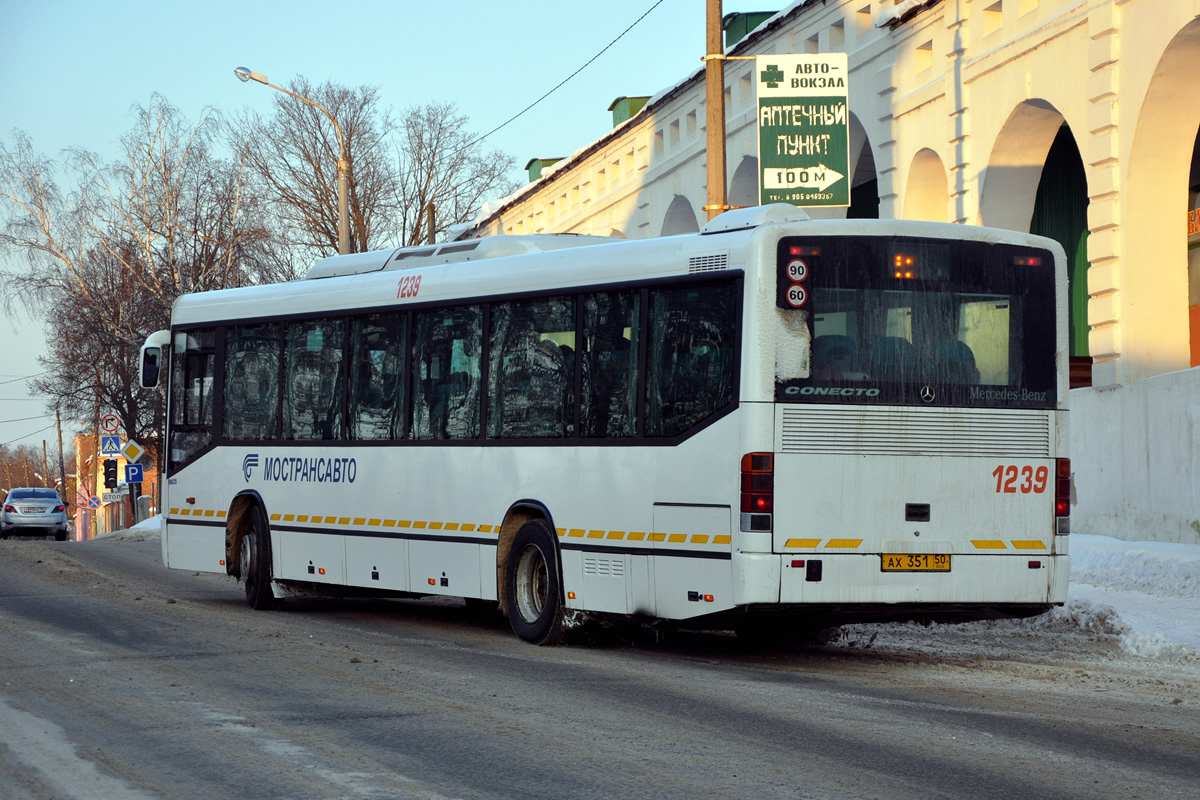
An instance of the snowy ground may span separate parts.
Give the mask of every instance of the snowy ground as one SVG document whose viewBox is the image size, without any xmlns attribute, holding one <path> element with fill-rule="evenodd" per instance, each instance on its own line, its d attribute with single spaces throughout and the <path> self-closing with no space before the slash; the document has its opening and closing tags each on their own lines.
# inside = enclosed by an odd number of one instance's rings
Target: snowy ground
<svg viewBox="0 0 1200 800">
<path fill-rule="evenodd" d="M 1074 604 L 1114 608 L 1122 622 L 1125 648 L 1136 655 L 1158 656 L 1178 644 L 1200 652 L 1200 546 L 1155 542 L 1129 542 L 1101 536 L 1071 535 L 1072 569 L 1069 597 Z"/>
<path fill-rule="evenodd" d="M 838 641 L 842 646 L 960 656 L 966 658 L 1013 657 L 1036 660 L 1039 654 L 1048 660 L 1077 657 L 1084 659 L 1121 655 L 1164 662 L 1200 662 L 1200 545 L 1120 540 L 1102 536 L 1074 534 L 1070 537 L 1072 568 L 1067 605 L 1040 617 L 1026 620 L 945 625 L 846 625 Z M 159 517 L 153 517 L 126 531 L 115 532 L 109 536 L 127 539 L 145 539 L 158 535 Z"/>
<path fill-rule="evenodd" d="M 906 624 L 845 626 L 831 646 L 867 655 L 930 664 L 1005 664 L 1001 671 L 1030 677 L 1044 668 L 1078 667 L 1075 671 L 1086 679 L 1093 666 L 1133 676 L 1132 681 L 1170 682 L 1175 691 L 1200 700 L 1200 545 L 1118 540 L 1104 536 L 1073 534 L 1070 538 L 1071 578 L 1066 606 L 1032 619 L 929 626 Z"/>
</svg>

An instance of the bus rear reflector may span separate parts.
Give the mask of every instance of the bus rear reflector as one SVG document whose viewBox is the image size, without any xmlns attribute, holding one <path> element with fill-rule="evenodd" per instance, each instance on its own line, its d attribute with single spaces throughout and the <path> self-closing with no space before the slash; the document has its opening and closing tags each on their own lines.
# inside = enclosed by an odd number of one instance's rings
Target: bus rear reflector
<svg viewBox="0 0 1200 800">
<path fill-rule="evenodd" d="M 1065 458 L 1058 458 L 1056 462 L 1055 495 L 1055 516 L 1060 517 L 1070 516 L 1070 481 L 1071 477 L 1070 460 Z"/>
</svg>

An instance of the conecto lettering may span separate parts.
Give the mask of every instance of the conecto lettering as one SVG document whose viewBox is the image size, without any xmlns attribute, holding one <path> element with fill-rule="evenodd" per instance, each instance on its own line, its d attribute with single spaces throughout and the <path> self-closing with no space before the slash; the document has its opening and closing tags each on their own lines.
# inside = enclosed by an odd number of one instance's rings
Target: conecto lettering
<svg viewBox="0 0 1200 800">
<path fill-rule="evenodd" d="M 821 387 L 807 386 L 803 387 L 789 386 L 784 390 L 787 395 L 854 397 L 858 396 L 875 397 L 881 393 L 878 388 L 848 387 Z"/>
</svg>

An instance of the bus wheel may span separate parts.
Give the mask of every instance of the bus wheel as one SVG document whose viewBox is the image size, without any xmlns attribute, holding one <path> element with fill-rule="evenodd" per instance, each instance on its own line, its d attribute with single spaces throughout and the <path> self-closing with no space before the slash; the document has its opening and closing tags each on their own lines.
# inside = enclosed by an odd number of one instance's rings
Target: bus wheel
<svg viewBox="0 0 1200 800">
<path fill-rule="evenodd" d="M 511 546 L 505 570 L 505 581 L 507 614 L 514 633 L 524 641 L 534 644 L 553 644 L 561 641 L 563 633 L 563 608 L 560 600 L 561 586 L 554 540 L 544 521 L 535 519 L 525 523 L 518 531 Z"/>
<path fill-rule="evenodd" d="M 260 507 L 254 506 L 246 516 L 240 551 L 240 576 L 244 584 L 247 603 L 256 610 L 266 610 L 278 607 L 279 603 L 273 594 L 271 586 L 271 558 L 269 533 Z"/>
</svg>

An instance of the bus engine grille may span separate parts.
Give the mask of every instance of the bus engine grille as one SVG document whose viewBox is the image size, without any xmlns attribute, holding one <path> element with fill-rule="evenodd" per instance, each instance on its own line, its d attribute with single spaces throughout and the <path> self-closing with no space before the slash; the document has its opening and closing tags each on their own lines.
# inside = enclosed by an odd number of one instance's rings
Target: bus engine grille
<svg viewBox="0 0 1200 800">
<path fill-rule="evenodd" d="M 904 410 L 894 409 L 844 409 L 808 406 L 786 407 L 782 409 L 780 444 L 781 452 L 796 453 L 861 455 L 997 457 L 1049 457 L 1051 449 L 1051 412 L 1008 412 L 995 410 L 935 409 Z"/>
</svg>

